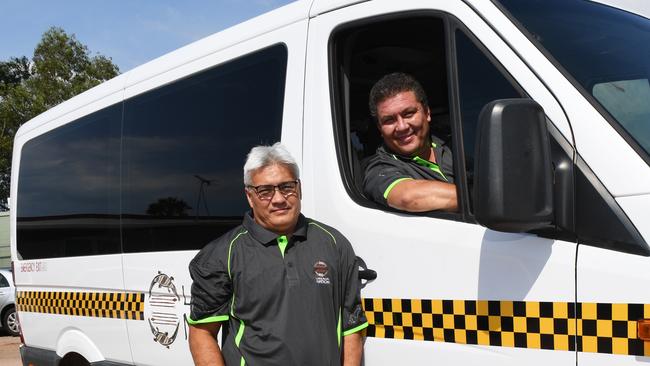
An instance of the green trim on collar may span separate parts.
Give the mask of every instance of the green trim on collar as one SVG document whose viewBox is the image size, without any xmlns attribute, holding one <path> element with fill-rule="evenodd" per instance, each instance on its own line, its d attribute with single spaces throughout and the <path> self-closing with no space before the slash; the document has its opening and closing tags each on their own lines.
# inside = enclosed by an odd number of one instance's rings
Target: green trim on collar
<svg viewBox="0 0 650 366">
<path fill-rule="evenodd" d="M 276 239 L 283 258 L 284 258 L 285 253 L 287 245 L 288 245 L 288 240 L 286 236 L 285 235 L 281 235 L 283 236 L 280 236 Z"/>
<path fill-rule="evenodd" d="M 412 158 L 412 161 L 421 166 L 428 168 L 437 173 L 441 175 L 444 180 L 448 182 L 448 179 L 440 169 L 438 165 L 428 160 L 416 156 Z"/>
</svg>

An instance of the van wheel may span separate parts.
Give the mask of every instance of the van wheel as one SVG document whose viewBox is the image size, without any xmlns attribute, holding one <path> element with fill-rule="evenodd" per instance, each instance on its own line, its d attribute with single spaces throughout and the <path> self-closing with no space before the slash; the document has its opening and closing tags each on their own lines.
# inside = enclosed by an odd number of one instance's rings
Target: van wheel
<svg viewBox="0 0 650 366">
<path fill-rule="evenodd" d="M 12 307 L 5 312 L 2 321 L 2 325 L 6 332 L 13 336 L 19 336 L 19 326 L 18 319 L 15 307 Z"/>
<path fill-rule="evenodd" d="M 77 353 L 71 352 L 73 353 L 69 353 L 60 361 L 59 366 L 90 366 L 90 364 L 84 357 Z"/>
</svg>

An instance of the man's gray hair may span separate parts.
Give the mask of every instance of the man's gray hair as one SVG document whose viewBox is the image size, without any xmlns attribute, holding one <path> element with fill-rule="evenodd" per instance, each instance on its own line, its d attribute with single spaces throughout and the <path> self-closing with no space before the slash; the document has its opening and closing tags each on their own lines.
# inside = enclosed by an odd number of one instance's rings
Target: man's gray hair
<svg viewBox="0 0 650 366">
<path fill-rule="evenodd" d="M 281 164 L 289 168 L 296 179 L 299 179 L 299 168 L 296 162 L 284 145 L 283 146 L 279 141 L 271 146 L 261 145 L 252 148 L 248 155 L 244 168 L 244 185 L 252 185 L 252 174 L 259 169 L 272 165 Z"/>
</svg>

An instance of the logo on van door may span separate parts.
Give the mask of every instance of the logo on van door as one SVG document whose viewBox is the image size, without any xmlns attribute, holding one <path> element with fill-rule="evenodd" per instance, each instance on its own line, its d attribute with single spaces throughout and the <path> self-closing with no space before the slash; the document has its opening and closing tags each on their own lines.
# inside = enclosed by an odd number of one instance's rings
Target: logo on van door
<svg viewBox="0 0 650 366">
<path fill-rule="evenodd" d="M 150 311 L 148 313 L 148 322 L 152 333 L 154 337 L 154 341 L 167 348 L 176 340 L 181 321 L 176 311 L 176 305 L 181 301 L 174 282 L 174 277 L 166 274 L 158 270 L 158 274 L 154 276 L 150 284 L 148 303 Z"/>
</svg>

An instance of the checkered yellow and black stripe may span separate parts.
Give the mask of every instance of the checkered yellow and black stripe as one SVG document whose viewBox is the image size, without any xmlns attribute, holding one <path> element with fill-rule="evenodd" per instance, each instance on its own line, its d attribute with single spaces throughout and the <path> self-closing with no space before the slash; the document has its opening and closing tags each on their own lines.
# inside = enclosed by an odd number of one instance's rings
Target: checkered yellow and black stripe
<svg viewBox="0 0 650 366">
<path fill-rule="evenodd" d="M 18 291 L 16 297 L 18 311 L 78 316 L 110 318 L 137 320 L 144 320 L 144 293 L 97 292 L 63 292 L 41 291 Z"/>
<path fill-rule="evenodd" d="M 650 304 L 628 304 L 584 303 L 487 300 L 433 300 L 365 298 L 363 304 L 369 324 L 366 335 L 370 337 L 447 342 L 465 344 L 555 350 L 646 356 L 650 356 L 650 342 L 644 342 L 637 337 L 637 320 L 650 317 Z"/>
</svg>

